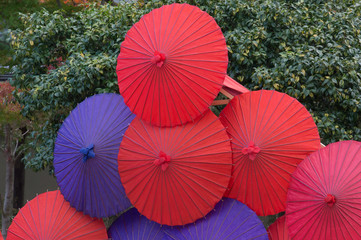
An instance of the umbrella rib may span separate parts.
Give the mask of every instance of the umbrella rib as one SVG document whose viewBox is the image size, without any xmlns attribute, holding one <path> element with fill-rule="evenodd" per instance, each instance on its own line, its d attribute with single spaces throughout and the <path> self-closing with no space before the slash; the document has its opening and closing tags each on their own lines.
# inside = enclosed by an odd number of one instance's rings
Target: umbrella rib
<svg viewBox="0 0 361 240">
<path fill-rule="evenodd" d="M 293 178 L 293 179 L 298 181 L 298 182 L 306 187 L 311 190 L 322 198 L 323 197 L 325 196 L 321 193 L 322 191 L 319 189 L 317 189 L 321 191 L 319 192 L 318 191 L 307 184 L 306 184 L 301 180 L 300 180 L 293 175 L 290 176 Z M 298 167 L 298 169 L 301 169 L 301 167 Z M 308 178 L 310 177 L 308 176 L 307 176 Z M 288 188 L 291 189 L 291 187 Z"/>
<path fill-rule="evenodd" d="M 33 214 L 32 211 L 31 206 L 29 201 L 28 204 L 30 213 L 33 223 L 35 223 L 35 225 L 37 225 Z M 34 229 L 36 230 L 37 235 L 39 239 L 41 239 L 40 232 L 39 233 L 38 228 Z M 38 195 L 37 196 L 38 198 Z"/>
<path fill-rule="evenodd" d="M 164 44 L 165 46 L 171 54 L 170 50 L 172 49 L 171 46 L 177 46 L 181 43 L 176 43 L 183 35 L 184 33 L 188 31 L 188 29 L 202 17 L 203 13 L 198 16 L 192 23 L 193 24 L 186 24 L 186 21 L 191 18 L 192 15 L 195 10 L 197 10 L 196 6 L 195 8 L 194 6 L 186 18 L 186 16 L 183 15 L 183 17 L 181 14 L 185 5 L 183 5 L 177 18 L 175 18 L 176 20 L 173 25 L 172 30 L 173 32 L 173 28 L 179 20 L 184 20 L 180 25 L 179 23 L 179 27 L 177 30 L 173 35 L 169 34 L 167 38 L 167 40 Z M 178 35 L 178 37 L 176 37 L 179 32 L 182 30 L 180 29 L 184 26 L 186 26 L 188 27 L 184 29 L 183 32 Z M 168 42 L 169 38 L 171 40 Z M 194 13 L 197 14 L 197 13 L 198 12 Z M 185 39 L 184 36 L 183 39 Z"/>
<path fill-rule="evenodd" d="M 36 234 L 34 233 L 32 228 L 29 223 L 27 217 L 26 219 L 22 212 L 22 209 L 20 209 L 19 212 L 20 213 L 22 217 L 25 221 L 32 234 L 32 236 L 28 234 L 28 231 L 25 231 L 24 228 L 24 226 L 20 226 L 16 221 L 16 220 L 14 221 L 15 223 L 19 228 L 19 229 L 23 230 L 23 232 L 27 235 L 32 239 L 36 239 Z M 8 229 L 8 231 L 14 234 L 11 230 L 12 229 Z M 30 208 L 29 204 L 28 207 Z"/>
<path fill-rule="evenodd" d="M 129 34 L 126 34 L 125 38 L 128 38 L 138 45 L 140 47 L 145 50 L 145 51 L 149 53 L 150 54 L 143 53 L 145 52 L 140 52 L 139 50 L 139 54 L 140 53 L 147 56 L 147 58 L 143 58 L 149 60 L 150 58 L 148 57 L 152 57 L 153 53 L 146 48 L 137 41 L 131 37 L 130 38 Z M 138 35 L 145 41 L 142 35 L 140 34 Z M 118 57 L 117 59 L 123 59 L 119 57 Z M 130 59 L 136 59 L 134 58 L 127 58 Z M 138 33 L 139 33 L 137 29 L 135 28 Z M 129 45 L 131 45 L 130 42 Z M 149 48 L 149 45 L 148 46 Z"/>
<path fill-rule="evenodd" d="M 177 168 L 189 173 L 197 177 L 202 178 L 202 179 L 214 184 L 222 188 L 227 189 L 227 186 L 224 186 L 214 181 L 204 177 L 200 175 L 198 175 L 190 171 L 186 170 L 187 167 L 189 168 L 198 170 L 206 172 L 223 176 L 230 178 L 231 176 L 220 173 L 210 171 L 205 169 L 201 169 L 193 167 L 187 166 L 183 166 L 178 164 L 176 164 Z"/>
<path fill-rule="evenodd" d="M 171 5 L 171 13 L 169 14 L 169 18 L 167 22 L 168 23 L 166 29 L 167 31 L 168 27 L 168 26 L 172 17 L 177 20 L 179 19 L 182 13 L 184 8 L 187 5 L 182 5 L 177 17 L 173 17 L 173 13 L 174 7 L 176 5 Z M 169 33 L 167 35 L 165 30 L 164 34 L 166 38 L 165 42 L 163 44 L 164 49 L 168 49 L 169 44 L 168 41 L 170 36 L 172 36 L 172 34 L 176 21 L 171 27 L 171 29 Z M 179 26 L 183 26 L 186 20 L 190 15 L 186 18 L 185 16 L 184 18 L 184 22 Z M 195 10 L 193 8 L 190 14 Z M 177 29 L 176 33 L 178 32 L 180 28 Z M 171 39 L 173 39 L 172 37 Z"/>
<path fill-rule="evenodd" d="M 69 123 L 71 120 L 72 124 L 72 127 L 73 125 L 75 129 L 78 134 L 74 134 L 72 130 L 71 132 L 72 134 L 79 137 L 81 141 L 79 142 L 85 142 L 85 139 L 84 132 L 79 130 L 77 123 L 78 122 L 74 119 L 74 115 L 76 115 L 78 113 L 80 117 L 79 110 L 79 103 L 76 108 L 69 114 Z M 58 134 L 60 133 L 62 129 L 61 128 L 58 132 Z M 67 119 L 65 119 L 64 123 L 67 122 Z M 69 124 L 70 126 L 70 123 Z"/>
<path fill-rule="evenodd" d="M 187 163 L 205 164 L 209 164 L 226 165 L 233 165 L 232 163 L 218 162 L 206 162 L 202 161 L 204 162 L 196 161 L 188 161 L 185 163 L 189 164 Z M 180 158 L 176 157 L 178 158 L 172 158 L 172 162 L 176 164 L 180 164 L 184 162 L 183 160 L 179 160 L 181 159 L 185 159 L 188 157 Z M 221 153 L 220 151 L 220 153 L 214 154 L 209 154 L 197 155 L 198 157 L 201 156 L 208 156 L 217 155 Z M 224 153 L 231 153 L 230 151 L 228 152 L 222 152 Z M 139 161 L 141 161 L 140 159 Z"/>
<path fill-rule="evenodd" d="M 192 202 L 195 207 L 196 207 L 203 217 L 205 217 L 203 213 L 198 206 L 194 201 L 189 195 L 187 191 L 186 192 L 182 184 L 181 185 L 178 179 L 179 177 L 173 170 L 172 172 L 174 173 L 172 174 L 174 179 L 178 182 L 179 186 L 181 186 L 183 190 L 187 195 Z M 181 178 L 179 178 L 183 180 L 183 184 L 184 183 L 190 188 L 198 195 L 199 195 L 198 192 L 194 191 L 193 188 L 192 188 Z M 202 196 L 201 198 L 203 199 Z M 208 204 L 209 206 L 209 203 Z"/>
<path fill-rule="evenodd" d="M 133 150 L 123 147 L 125 146 L 120 145 L 120 149 L 122 149 L 129 152 L 136 153 L 136 154 L 146 156 L 151 158 L 148 159 L 155 159 L 155 156 L 153 155 L 149 155 L 141 152 L 135 151 L 137 150 Z M 118 159 L 118 163 L 120 161 L 127 161 L 132 160 L 134 159 Z M 118 158 L 119 158 L 119 154 L 118 153 Z"/>
<path fill-rule="evenodd" d="M 104 229 L 102 226 L 101 228 L 93 230 L 83 234 L 79 235 L 75 237 L 69 238 L 69 240 L 78 239 L 78 238 L 93 234 L 93 233 L 98 232 L 104 230 Z M 77 231 L 76 229 L 74 232 Z M 104 240 L 106 239 L 101 239 Z"/>
<path fill-rule="evenodd" d="M 176 66 L 178 68 L 188 72 L 193 73 L 191 72 L 185 68 L 184 68 L 178 65 L 186 66 L 184 67 L 194 68 L 200 70 L 208 71 L 209 72 L 221 74 L 225 74 L 225 72 L 213 70 L 197 66 L 179 62 L 173 60 L 171 65 L 170 63 L 167 65 L 170 65 L 174 67 Z M 208 81 L 212 82 L 220 86 L 223 86 L 223 81 L 220 83 L 214 82 L 208 79 Z M 198 76 L 199 75 L 192 73 L 194 74 Z M 173 64 L 176 63 L 178 64 Z"/>
<path fill-rule="evenodd" d="M 234 238 L 233 240 L 235 240 L 239 239 L 239 237 L 250 231 L 258 226 L 262 224 L 262 222 L 259 222 L 259 223 L 255 225 L 248 229 L 246 229 L 248 230 L 244 232 Z M 263 235 L 267 234 L 268 233 L 264 233 Z M 251 238 L 246 238 L 249 239 Z"/>
<path fill-rule="evenodd" d="M 207 146 L 202 147 L 197 149 L 186 152 L 182 152 L 182 153 L 177 155 L 177 157 L 185 155 L 191 153 L 196 152 L 203 149 L 215 146 L 216 145 L 232 141 L 229 139 L 227 139 L 225 140 L 211 144 L 210 144 Z"/>
<path fill-rule="evenodd" d="M 156 153 L 151 151 L 152 150 L 148 149 L 141 144 L 131 138 L 126 135 L 123 136 L 123 137 L 130 141 L 135 145 L 140 147 L 153 155 L 151 155 L 139 152 L 137 153 L 148 156 L 149 157 L 156 157 Z M 121 148 L 131 151 L 130 149 L 124 148 L 124 146 L 120 146 L 120 148 Z"/>
<path fill-rule="evenodd" d="M 74 142 L 70 139 L 65 136 L 60 132 L 58 132 L 58 136 L 60 136 L 65 139 L 69 142 L 73 144 L 77 147 L 81 148 L 82 146 Z M 70 149 L 74 149 L 76 150 L 76 148 L 74 148 L 67 146 L 69 145 L 64 145 L 59 143 L 55 143 L 62 146 L 72 148 Z M 80 149 L 77 149 L 77 151 L 78 150 Z"/>
<path fill-rule="evenodd" d="M 292 101 L 284 110 L 284 111 L 279 114 L 278 118 L 271 123 L 269 127 L 268 124 L 270 121 L 273 115 L 273 113 L 278 112 L 275 110 L 279 109 L 280 104 L 283 100 L 286 95 L 287 94 L 283 94 L 278 102 L 271 105 L 274 106 L 276 106 L 273 110 L 272 114 L 269 114 L 269 116 L 267 120 L 264 122 L 266 123 L 261 130 L 260 128 L 258 133 L 259 133 L 256 138 L 257 139 L 259 139 L 259 134 L 262 134 L 262 138 L 260 139 L 264 139 L 265 135 L 267 132 L 280 117 L 288 108 L 292 103 Z M 272 89 L 272 93 L 268 100 L 267 107 L 270 105 L 274 96 L 275 91 L 273 90 Z M 266 109 L 265 108 L 264 114 L 262 118 L 262 122 L 264 117 L 266 113 Z"/>
<path fill-rule="evenodd" d="M 136 71 L 132 71 L 128 76 L 119 76 L 119 73 L 118 76 L 118 82 L 120 94 L 124 96 L 124 92 L 139 79 L 140 79 L 140 76 L 144 75 L 140 82 L 136 88 L 138 88 L 141 82 L 146 80 L 144 80 L 147 75 L 149 71 L 153 66 L 151 63 L 149 63 L 142 67 L 142 69 L 137 69 Z M 139 75 L 134 81 L 129 81 L 128 79 L 133 75 L 141 71 L 142 70 L 143 70 Z M 123 86 L 121 82 L 123 82 L 126 81 L 131 82 L 127 85 L 129 86 Z M 134 93 L 135 89 L 130 96 L 131 97 Z M 121 70 L 117 71 L 118 72 Z"/>
<path fill-rule="evenodd" d="M 192 136 L 188 137 L 188 138 L 182 145 L 178 145 L 177 143 L 178 148 L 172 149 L 172 153 L 174 154 L 178 153 L 181 148 L 190 141 L 193 140 L 193 136 L 196 136 L 204 132 L 211 126 L 215 123 L 216 123 L 218 119 L 216 118 L 210 122 L 206 125 L 205 126 L 201 126 L 200 129 L 197 129 L 196 127 L 202 119 L 199 119 L 190 130 L 186 133 L 181 141 L 178 142 L 180 142 L 184 140 L 186 136 L 192 132 Z M 222 130 L 224 130 L 223 128 Z M 194 133 L 193 131 L 194 129 Z"/>
<path fill-rule="evenodd" d="M 213 60 L 197 59 L 186 59 L 180 58 L 180 59 L 173 57 L 174 58 L 169 58 L 169 62 L 170 60 L 172 64 L 177 63 L 188 66 L 192 66 L 187 64 L 183 64 L 180 62 L 184 61 L 189 62 L 198 62 L 215 63 L 228 63 L 228 61 Z"/>
<path fill-rule="evenodd" d="M 223 38 L 219 38 L 219 39 L 201 44 L 178 51 L 181 49 L 174 49 L 176 50 L 171 53 L 173 53 L 171 59 L 176 59 L 183 56 L 196 55 L 202 54 L 200 52 L 188 54 L 178 55 L 178 54 L 186 52 L 188 52 L 195 49 L 197 50 L 201 47 L 202 47 L 213 44 L 219 42 L 225 42 L 225 39 Z M 214 53 L 221 52 L 226 53 L 226 48 L 222 48 L 224 49 L 211 51 L 209 52 L 204 52 L 207 53 Z M 210 49 L 214 48 L 214 46 L 209 46 Z M 226 56 L 226 54 L 223 55 Z M 227 60 L 226 62 L 228 62 Z"/>
<path fill-rule="evenodd" d="M 119 173 L 123 173 L 130 171 L 134 171 L 133 170 L 141 168 L 146 166 L 148 165 L 150 166 L 142 171 L 143 172 L 144 172 L 155 165 L 147 163 L 146 164 L 140 165 L 138 165 L 134 167 L 125 169 L 125 170 L 123 169 L 122 171 L 118 170 Z M 122 181 L 123 185 L 129 181 L 126 181 L 122 180 Z M 121 174 L 120 174 L 121 180 L 122 178 Z M 118 164 L 118 168 L 119 170 L 119 166 Z M 132 180 L 131 178 L 130 180 Z"/>
<path fill-rule="evenodd" d="M 154 42 L 153 44 L 153 39 L 150 35 L 150 32 L 144 19 L 144 17 L 142 17 L 140 21 L 138 22 L 143 21 L 143 25 L 146 31 L 146 33 L 147 33 L 151 44 L 155 52 L 156 49 L 155 44 Z M 154 14 L 153 12 L 150 13 Z"/>
<path fill-rule="evenodd" d="M 152 56 L 155 50 L 154 47 L 152 50 L 152 47 L 147 43 L 149 42 L 145 40 L 142 33 L 138 30 L 138 25 L 140 25 L 140 21 L 132 26 L 134 27 L 134 28 L 138 34 L 146 44 L 150 50 L 150 54 L 152 55 L 146 55 L 151 57 Z M 128 36 L 128 35 L 129 34 L 125 35 Z M 144 51 L 143 54 L 145 54 Z M 153 50 L 153 53 L 152 52 Z"/>
<path fill-rule="evenodd" d="M 193 178 L 191 178 L 182 172 L 181 169 L 176 168 L 172 168 L 178 173 L 177 176 L 179 174 L 188 179 L 199 186 L 205 190 L 210 194 L 216 198 L 218 198 L 220 197 L 216 195 L 211 191 L 201 184 L 196 182 Z M 209 207 L 214 208 L 200 195 L 197 191 L 197 194 L 203 201 L 207 203 Z M 186 183 L 194 192 L 196 192 L 189 184 L 184 181 L 182 182 Z M 199 176 L 194 174 L 196 176 L 201 178 L 203 178 Z M 187 172 L 190 172 L 188 171 L 184 170 Z M 183 177 L 182 179 L 184 179 Z"/>
<path fill-rule="evenodd" d="M 149 133 L 146 126 L 144 124 L 142 120 L 138 119 L 137 118 L 139 124 L 140 123 L 142 128 L 144 129 L 148 137 L 153 145 L 152 147 L 148 142 L 137 130 L 137 126 L 136 123 L 138 122 L 135 122 L 135 126 L 134 128 L 132 123 L 130 126 L 132 130 L 133 129 L 135 132 L 144 142 L 146 144 L 153 150 L 153 154 L 157 155 L 158 150 L 159 148 L 155 143 Z M 150 150 L 147 151 L 151 152 Z M 154 157 L 153 155 L 152 157 Z"/>
<path fill-rule="evenodd" d="M 339 204 L 338 207 L 339 205 L 338 211 L 343 213 L 344 214 L 339 214 L 339 216 L 344 218 L 347 223 L 349 223 L 348 219 L 350 219 L 356 224 L 360 227 L 361 227 L 360 223 L 358 222 L 349 215 L 347 210 L 345 211 L 343 206 Z M 356 230 L 352 224 L 348 224 L 354 231 L 355 232 L 357 233 L 359 238 L 361 238 L 361 234 Z M 352 235 L 348 230 L 348 228 L 344 225 L 345 228 L 343 229 L 346 229 L 349 234 L 349 236 L 353 236 Z M 360 217 L 359 215 L 355 214 L 356 216 Z M 346 215 L 349 218 L 347 219 L 346 220 Z M 344 221 L 340 221 L 343 223 L 344 223 Z"/>
<path fill-rule="evenodd" d="M 320 184 L 318 184 L 309 177 L 313 183 L 317 186 L 321 185 L 321 187 L 324 188 L 319 190 L 322 192 L 322 189 L 325 196 L 329 193 L 327 189 L 326 190 L 327 186 L 326 187 L 322 184 L 322 180 L 315 167 L 313 163 L 314 162 L 310 160 L 309 163 L 312 168 L 313 171 L 316 175 L 318 179 L 319 183 Z M 321 170 L 323 171 L 323 163 L 321 155 L 319 155 L 320 159 Z M 303 169 L 301 170 L 304 172 L 308 175 L 305 171 L 303 171 Z M 319 150 L 318 153 L 320 153 Z M 310 159 L 309 157 L 308 159 Z"/>
<path fill-rule="evenodd" d="M 238 129 L 235 128 L 235 124 L 232 123 L 231 118 L 230 120 L 228 116 L 227 118 L 226 112 L 222 112 L 224 113 L 219 117 L 224 119 L 229 123 L 225 126 L 229 127 L 231 126 L 236 134 L 238 135 L 238 139 L 234 134 L 231 134 L 229 128 L 227 130 L 228 134 L 229 132 L 232 138 L 232 144 L 236 144 L 235 141 L 236 140 L 237 140 L 244 145 L 240 146 L 243 148 L 246 144 L 246 137 L 240 124 L 238 119 L 238 115 L 237 115 L 233 106 L 234 104 L 232 101 L 229 105 L 229 109 L 230 108 L 233 115 L 236 120 L 237 125 L 240 131 L 239 133 Z M 239 101 L 239 96 L 236 96 L 237 101 Z M 240 134 L 241 131 L 243 138 Z"/>
<path fill-rule="evenodd" d="M 168 86 L 168 81 L 165 81 L 165 83 L 161 84 L 160 81 L 159 82 L 159 86 L 161 89 L 161 85 L 162 85 L 162 86 L 164 97 L 165 100 L 167 95 L 166 92 L 166 86 Z M 171 114 L 169 110 L 168 101 L 164 101 L 165 103 L 166 108 L 168 115 L 170 124 L 171 122 L 172 124 L 172 121 Z M 164 71 L 162 71 L 161 74 L 163 77 L 163 79 L 166 79 Z M 169 91 L 172 101 L 173 100 L 171 92 Z M 161 109 L 159 105 L 159 111 L 161 114 Z M 179 117 L 180 118 L 178 111 L 176 111 Z M 161 103 L 161 102 L 159 99 L 159 103 Z M 159 98 L 160 98 L 160 94 L 159 93 Z M 177 107 L 174 108 L 177 109 Z M 161 92 L 160 90 L 158 91 Z"/>
<path fill-rule="evenodd" d="M 259 98 L 257 109 L 256 115 L 255 119 L 258 119 L 259 112 L 261 103 L 262 95 L 263 95 L 263 91 L 261 91 Z M 252 137 L 251 137 L 253 142 L 255 142 L 255 135 L 257 128 L 256 129 L 257 122 L 255 122 L 253 128 L 253 132 Z M 250 109 L 252 109 L 251 100 L 250 98 Z M 251 118 L 250 119 L 251 121 Z"/>
<path fill-rule="evenodd" d="M 339 182 L 339 178 L 341 169 L 345 169 L 346 170 L 351 164 L 355 156 L 355 154 L 353 158 L 351 158 L 349 157 L 349 153 L 351 145 L 352 144 L 348 144 L 346 152 L 343 155 L 343 159 L 339 161 L 343 163 L 347 162 L 346 161 L 346 156 L 348 157 L 347 159 L 349 159 L 347 167 L 343 165 L 341 166 L 343 167 L 339 167 L 337 175 L 334 170 L 334 172 L 336 176 L 336 179 L 334 180 L 334 184 L 332 184 L 331 189 L 331 191 L 336 191 L 337 189 L 337 185 Z M 341 144 L 339 141 L 338 146 L 338 150 L 336 159 L 340 159 L 339 153 L 340 153 Z M 336 169 L 336 163 L 335 165 L 335 171 Z M 361 145 L 360 146 L 361 148 Z"/>
<path fill-rule="evenodd" d="M 238 164 L 235 163 L 235 166 L 233 170 L 232 171 L 232 177 L 236 171 L 237 167 L 239 167 L 239 169 L 237 174 L 234 178 L 234 180 L 233 184 L 230 188 L 230 192 L 234 189 L 236 181 L 238 180 L 239 176 L 241 176 L 241 178 L 239 182 L 238 191 L 236 191 L 237 194 L 236 199 L 237 199 L 245 203 L 246 203 L 247 188 L 245 188 L 244 195 L 243 197 L 240 197 L 242 184 L 244 177 L 246 182 L 248 179 L 249 169 L 251 164 L 249 160 L 247 159 L 243 159 L 243 161 Z M 246 185 L 247 184 L 243 185 L 246 186 Z M 241 157 L 239 160 L 240 161 Z"/>
<path fill-rule="evenodd" d="M 220 50 L 218 50 L 202 52 L 188 53 L 188 54 L 178 55 L 176 56 L 177 58 L 189 56 L 200 55 L 208 54 L 210 53 L 223 52 L 226 50 L 222 49 Z M 218 41 L 220 40 L 216 40 L 212 42 L 209 43 L 213 43 Z M 199 45 L 202 46 L 207 45 L 205 44 L 201 44 L 203 45 Z M 195 47 L 191 48 L 191 49 L 196 48 L 198 47 Z M 182 52 L 186 51 L 184 50 L 182 51 L 180 52 Z M 186 49 L 189 50 L 190 50 L 190 49 Z M 179 54 L 179 52 L 177 53 Z M 172 60 L 172 57 L 171 58 Z"/>
<path fill-rule="evenodd" d="M 217 138 L 214 136 L 220 133 L 222 133 L 226 130 L 223 128 L 214 132 L 207 136 L 206 136 L 199 140 L 193 143 L 189 144 L 186 143 L 189 143 L 191 139 L 192 140 L 190 137 L 187 142 L 186 142 L 182 145 L 178 147 L 178 148 L 174 150 L 174 155 L 177 155 L 179 152 L 180 151 L 184 152 L 185 150 L 190 148 L 191 147 L 195 147 L 195 146 L 200 144 L 203 140 L 204 141 L 208 139 L 210 139 L 212 140 Z M 201 133 L 199 132 L 194 136 L 196 136 Z M 202 129 L 202 131 L 206 132 L 205 129 Z M 227 141 L 230 141 L 230 139 L 227 139 Z M 185 146 L 186 144 L 189 146 Z M 208 127 L 207 125 L 206 129 Z M 186 147 L 182 148 L 184 146 Z M 203 145 L 202 143 L 201 145 Z"/>
<path fill-rule="evenodd" d="M 187 31 L 193 24 L 188 26 L 188 27 L 182 34 L 178 36 L 178 38 L 173 41 L 169 48 L 169 53 L 172 54 L 177 50 L 181 49 L 186 46 L 190 44 L 195 44 L 193 43 L 203 38 L 208 36 L 213 33 L 219 31 L 221 31 L 219 26 L 215 27 L 212 31 L 192 39 L 191 40 L 191 41 L 186 42 L 186 40 L 192 36 L 197 32 L 199 33 L 202 29 L 210 23 L 213 21 L 212 16 L 208 21 L 201 26 L 200 27 L 196 27 L 194 31 L 189 33 L 188 36 L 182 38 L 181 41 L 177 42 L 177 44 L 174 43 L 182 36 L 184 32 L 188 32 Z M 206 12 L 202 12 L 202 15 L 206 14 L 204 13 Z M 198 20 L 201 16 L 199 16 Z M 182 45 L 180 44 L 185 43 Z"/>
<path fill-rule="evenodd" d="M 193 92 L 196 97 L 204 101 L 208 106 L 210 104 L 201 96 L 199 92 L 197 93 L 194 89 L 189 86 L 190 81 L 191 82 L 195 84 L 205 91 L 214 96 L 215 99 L 216 95 L 217 94 L 213 93 L 203 86 L 197 82 L 195 81 L 190 77 L 186 75 L 182 72 L 177 69 L 178 68 L 184 71 L 197 76 L 201 78 L 205 79 L 199 75 L 183 68 L 178 66 L 177 67 L 170 64 L 167 64 L 167 67 L 172 71 L 169 71 L 169 74 L 172 78 L 178 85 L 181 89 L 182 89 L 179 84 L 178 81 L 176 81 L 173 75 L 176 72 L 180 75 L 184 77 L 184 79 L 183 78 L 178 76 L 178 79 Z M 216 84 L 221 85 L 209 79 L 206 79 L 208 81 L 214 84 Z M 197 109 L 200 113 L 202 113 L 201 112 L 196 105 L 193 104 Z M 188 79 L 189 81 L 186 82 L 183 80 Z M 190 100 L 192 102 L 191 98 L 188 97 Z"/>
</svg>

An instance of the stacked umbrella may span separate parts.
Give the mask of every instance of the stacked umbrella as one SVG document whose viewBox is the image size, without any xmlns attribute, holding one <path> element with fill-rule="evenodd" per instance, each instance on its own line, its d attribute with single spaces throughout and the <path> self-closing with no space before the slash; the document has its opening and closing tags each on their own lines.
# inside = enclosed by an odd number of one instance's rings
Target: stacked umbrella
<svg viewBox="0 0 361 240">
<path fill-rule="evenodd" d="M 26 205 L 18 214 L 9 230 L 10 239 L 58 238 L 75 239 L 107 239 L 104 224 L 99 218 L 112 216 L 125 211 L 107 231 L 111 239 L 267 239 L 267 233 L 256 214 L 264 216 L 286 211 L 286 215 L 269 228 L 269 236 L 273 239 L 290 236 L 300 239 L 311 239 L 311 233 L 320 238 L 345 237 L 361 238 L 357 182 L 361 147 L 355 142 L 338 144 L 316 152 L 320 147 L 319 133 L 311 115 L 297 100 L 279 92 L 265 90 L 250 92 L 227 75 L 228 53 L 225 40 L 219 27 L 213 18 L 198 8 L 187 4 L 172 4 L 154 10 L 140 19 L 128 32 L 122 45 L 116 68 L 120 94 L 99 94 L 86 99 L 75 108 L 66 119 L 58 132 L 54 153 L 54 168 L 60 190 L 40 195 Z M 208 108 L 220 92 L 231 99 L 218 118 Z M 348 220 L 351 224 L 340 224 L 340 219 Z M 350 161 L 346 161 L 346 156 L 352 156 Z"/>
</svg>

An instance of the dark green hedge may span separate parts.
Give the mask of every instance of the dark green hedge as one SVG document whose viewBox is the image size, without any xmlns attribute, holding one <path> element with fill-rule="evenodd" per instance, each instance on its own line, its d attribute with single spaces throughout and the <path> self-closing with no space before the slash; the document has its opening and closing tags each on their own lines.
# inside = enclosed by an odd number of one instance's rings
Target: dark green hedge
<svg viewBox="0 0 361 240">
<path fill-rule="evenodd" d="M 275 89 L 295 97 L 304 104 L 313 115 L 324 143 L 347 139 L 361 140 L 361 106 L 360 102 L 361 82 L 361 6 L 351 1 L 279 1 L 202 0 L 186 1 L 198 6 L 214 17 L 224 32 L 229 50 L 229 74 L 251 90 L 262 89 Z M 37 170 L 52 164 L 52 152 L 57 129 L 70 110 L 87 97 L 96 93 L 118 91 L 115 69 L 120 46 L 127 31 L 141 16 L 155 8 L 173 1 L 152 1 L 147 3 L 123 3 L 118 6 L 89 7 L 70 16 L 60 12 L 50 13 L 44 10 L 34 14 L 21 16 L 25 30 L 15 30 L 12 34 L 12 45 L 15 51 L 15 57 L 20 63 L 15 70 L 16 79 L 12 83 L 18 88 L 27 90 L 17 93 L 18 99 L 24 107 L 24 114 L 38 123 L 29 143 L 33 151 L 26 156 L 27 166 Z M 58 57 L 67 60 L 59 65 Z M 50 65 L 57 69 L 48 71 Z"/>
</svg>

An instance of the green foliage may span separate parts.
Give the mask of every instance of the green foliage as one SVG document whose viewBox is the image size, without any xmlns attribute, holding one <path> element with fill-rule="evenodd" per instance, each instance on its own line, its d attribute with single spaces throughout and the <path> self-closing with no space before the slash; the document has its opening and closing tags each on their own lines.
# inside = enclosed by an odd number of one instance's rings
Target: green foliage
<svg viewBox="0 0 361 240">
<path fill-rule="evenodd" d="M 361 94 L 361 34 L 360 5 L 350 1 L 288 1 L 212 0 L 189 0 L 188 2 L 198 6 L 214 17 L 222 29 L 227 41 L 230 61 L 228 71 L 230 76 L 240 81 L 251 90 L 262 89 L 276 89 L 299 99 L 311 111 L 318 126 L 324 143 L 347 139 L 361 140 L 361 108 L 359 103 Z M 152 1 L 145 3 L 124 2 L 117 6 L 91 6 L 79 12 L 68 14 L 62 11 L 51 13 L 45 10 L 21 17 L 22 25 L 21 30 L 12 31 L 11 39 L 18 65 L 15 70 L 14 86 L 27 91 L 17 92 L 17 98 L 24 107 L 22 112 L 31 119 L 37 119 L 42 112 L 40 124 L 32 134 L 34 155 L 27 155 L 27 165 L 39 170 L 51 164 L 53 149 L 56 133 L 62 121 L 77 104 L 93 94 L 105 92 L 118 92 L 117 81 L 115 69 L 121 43 L 127 31 L 143 15 L 155 8 L 174 1 Z M 63 62 L 59 63 L 60 56 Z"/>
</svg>

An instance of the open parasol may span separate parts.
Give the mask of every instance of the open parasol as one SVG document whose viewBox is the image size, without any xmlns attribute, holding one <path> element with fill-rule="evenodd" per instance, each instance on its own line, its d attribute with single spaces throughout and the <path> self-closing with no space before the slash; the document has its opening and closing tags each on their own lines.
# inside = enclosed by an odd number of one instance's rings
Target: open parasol
<svg viewBox="0 0 361 240">
<path fill-rule="evenodd" d="M 274 223 L 270 225 L 267 231 L 270 240 L 288 240 L 292 239 L 289 237 L 288 229 L 285 220 L 286 220 L 286 216 L 282 216 L 278 218 L 277 219 Z"/>
<path fill-rule="evenodd" d="M 90 239 L 105 240 L 108 238 L 105 226 L 102 220 L 85 215 L 81 212 L 77 212 L 64 198 L 59 190 L 55 191 L 47 192 L 39 195 L 27 203 L 24 207 L 20 209 L 18 213 L 13 220 L 8 230 L 7 240 L 18 240 L 22 239 L 26 240 L 49 239 L 86 240 Z"/>
<path fill-rule="evenodd" d="M 143 216 L 140 215 L 138 211 L 134 208 L 133 208 L 124 213 L 113 222 L 108 231 L 108 236 L 113 240 L 159 240 L 166 239 L 162 227 L 157 223 L 149 220 Z"/>
<path fill-rule="evenodd" d="M 293 98 L 285 94 L 274 91 L 262 90 L 253 92 L 244 93 L 233 98 L 220 114 L 220 121 L 227 127 L 227 131 L 232 140 L 233 161 L 232 178 L 230 182 L 230 190 L 225 193 L 227 197 L 234 198 L 244 203 L 261 216 L 272 215 L 285 210 L 287 190 L 290 178 L 297 165 L 308 155 L 320 147 L 320 141 L 317 128 L 310 114 L 303 105 Z"/>
<path fill-rule="evenodd" d="M 135 118 L 126 132 L 120 147 L 118 158 L 119 173 L 127 195 L 133 205 L 137 208 L 140 213 L 149 219 L 165 225 L 182 225 L 192 222 L 206 215 L 222 197 L 229 183 L 232 163 L 230 141 L 224 127 L 216 116 L 209 109 L 203 117 L 196 119 L 194 123 L 189 123 L 182 126 L 172 127 L 159 127 L 143 122 L 139 118 Z"/>
<path fill-rule="evenodd" d="M 143 120 L 158 126 L 176 126 L 192 121 L 205 112 L 217 95 L 223 84 L 227 69 L 228 55 L 225 39 L 220 28 L 212 17 L 197 7 L 186 4 L 172 4 L 156 9 L 145 15 L 128 31 L 122 44 L 116 68 L 120 93 L 124 98 L 125 102 L 136 115 Z"/>
<path fill-rule="evenodd" d="M 76 107 L 65 120 L 58 133 L 55 145 L 54 154 L 54 166 L 56 178 L 61 191 L 67 201 L 78 210 L 93 217 L 108 217 L 116 214 L 130 207 L 130 203 L 125 194 L 119 178 L 117 163 L 117 156 L 123 135 L 129 124 L 135 116 L 124 103 L 122 97 L 117 94 L 99 94 L 85 100 Z"/>
<path fill-rule="evenodd" d="M 225 198 L 217 204 L 214 210 L 208 214 L 205 218 L 198 220 L 193 224 L 189 224 L 184 227 L 175 227 L 171 228 L 169 227 L 165 230 L 166 234 L 173 240 L 187 240 L 191 239 L 196 240 L 227 240 L 236 239 L 243 240 L 252 239 L 259 240 L 264 239 L 264 240 L 268 239 L 266 231 L 262 223 L 255 213 L 244 204 L 234 199 Z"/>
<path fill-rule="evenodd" d="M 286 211 L 287 221 L 290 237 L 293 239 L 325 239 L 329 240 L 356 239 L 361 239 L 361 150 L 361 142 L 353 141 L 344 141 L 342 142 L 332 143 L 307 157 L 297 168 L 292 177 L 289 188 L 287 199 L 287 207 Z"/>
</svg>

